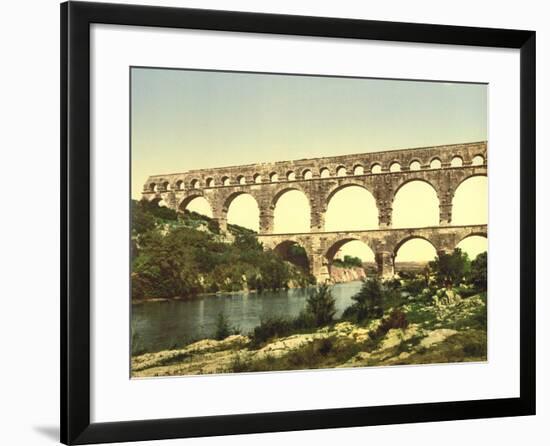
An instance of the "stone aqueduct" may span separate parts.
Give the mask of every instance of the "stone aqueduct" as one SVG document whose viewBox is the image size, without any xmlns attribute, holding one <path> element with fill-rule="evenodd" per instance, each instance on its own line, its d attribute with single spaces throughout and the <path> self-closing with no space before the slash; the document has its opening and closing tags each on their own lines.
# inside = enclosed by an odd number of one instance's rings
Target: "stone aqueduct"
<svg viewBox="0 0 550 446">
<path fill-rule="evenodd" d="M 258 238 L 266 249 L 279 249 L 297 242 L 305 249 L 309 259 L 311 271 L 318 281 L 323 281 L 330 277 L 330 264 L 335 253 L 348 241 L 361 240 L 374 251 L 379 273 L 383 278 L 394 274 L 394 258 L 400 246 L 412 238 L 421 238 L 430 242 L 438 252 L 452 250 L 463 239 L 472 235 L 487 235 L 487 225 L 452 226 L 452 200 L 459 185 L 468 178 L 487 175 L 487 142 L 472 143 L 359 154 L 311 159 L 194 170 L 182 173 L 150 176 L 144 185 L 143 198 L 149 200 L 163 200 L 166 205 L 181 212 L 196 197 L 204 197 L 210 204 L 213 216 L 224 231 L 227 227 L 227 214 L 232 201 L 241 194 L 249 194 L 255 198 L 260 212 L 259 233 Z M 329 201 L 339 190 L 352 185 L 363 187 L 373 195 L 378 209 L 379 228 L 374 230 L 329 232 L 324 231 L 324 219 Z M 436 190 L 439 201 L 439 226 L 426 228 L 392 229 L 392 206 L 395 195 L 402 186 L 414 180 L 426 182 Z M 311 216 L 311 228 L 309 233 L 293 234 L 273 234 L 274 211 L 280 196 L 291 190 L 302 191 L 309 200 Z"/>
</svg>

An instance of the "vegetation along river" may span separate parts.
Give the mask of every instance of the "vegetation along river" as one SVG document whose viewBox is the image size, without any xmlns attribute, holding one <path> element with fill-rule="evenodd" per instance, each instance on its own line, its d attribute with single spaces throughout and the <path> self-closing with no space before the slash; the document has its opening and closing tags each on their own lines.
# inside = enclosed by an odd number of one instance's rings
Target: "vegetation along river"
<svg viewBox="0 0 550 446">
<path fill-rule="evenodd" d="M 132 305 L 133 355 L 181 347 L 196 340 L 214 337 L 217 320 L 220 312 L 226 317 L 230 326 L 245 334 L 251 331 L 260 324 L 261 320 L 275 317 L 294 318 L 305 308 L 309 290 L 304 288 L 298 288 L 289 290 L 265 291 L 261 293 L 241 293 L 209 295 L 190 300 L 178 300 L 143 302 Z M 357 281 L 337 284 L 332 287 L 332 293 L 336 301 L 336 318 L 340 317 L 346 308 L 353 303 L 351 297 L 360 290 L 362 282 Z"/>
</svg>

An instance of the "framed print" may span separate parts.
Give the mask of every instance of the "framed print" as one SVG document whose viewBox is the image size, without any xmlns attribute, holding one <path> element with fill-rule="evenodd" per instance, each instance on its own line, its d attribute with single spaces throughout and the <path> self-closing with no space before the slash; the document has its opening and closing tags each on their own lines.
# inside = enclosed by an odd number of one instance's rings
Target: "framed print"
<svg viewBox="0 0 550 446">
<path fill-rule="evenodd" d="M 61 5 L 62 143 L 61 439 L 66 445 L 535 414 L 535 32 L 527 31 L 79 2 Z"/>
</svg>

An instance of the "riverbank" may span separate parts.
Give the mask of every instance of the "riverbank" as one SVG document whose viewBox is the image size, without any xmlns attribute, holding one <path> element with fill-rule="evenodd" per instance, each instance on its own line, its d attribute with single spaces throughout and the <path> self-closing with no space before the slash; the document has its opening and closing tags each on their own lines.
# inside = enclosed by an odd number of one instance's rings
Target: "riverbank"
<svg viewBox="0 0 550 446">
<path fill-rule="evenodd" d="M 223 291 L 199 293 L 194 295 L 182 296 L 176 296 L 169 298 L 147 298 L 133 299 L 132 304 L 148 303 L 153 302 L 188 301 L 207 297 L 227 295 L 256 294 L 263 292 L 256 289 L 242 289 L 244 290 L 230 291 Z M 333 274 L 331 275 L 332 283 L 337 284 L 345 284 L 360 281 L 366 279 L 367 276 L 363 268 L 355 267 L 351 268 L 335 267 L 333 269 Z M 268 290 L 271 291 L 275 291 L 299 289 L 314 289 L 315 285 L 304 287 L 299 284 L 290 283 L 288 287 L 280 290 Z"/>
<path fill-rule="evenodd" d="M 149 298 L 133 299 L 132 304 L 148 303 L 155 302 L 185 301 L 187 301 L 204 298 L 205 297 L 228 295 L 253 294 L 259 293 L 257 292 L 259 291 L 254 289 L 252 290 L 226 291 L 211 292 L 185 296 L 175 296 L 171 298 Z"/>
<path fill-rule="evenodd" d="M 360 325 L 343 321 L 309 332 L 271 339 L 260 345 L 255 345 L 249 336 L 234 335 L 221 340 L 205 339 L 189 345 L 184 348 L 144 354 L 132 357 L 132 377 L 146 377 L 311 369 L 460 362 L 481 362 L 487 360 L 486 305 L 486 295 L 482 294 L 463 299 L 459 299 L 448 305 L 428 305 L 419 301 L 412 301 L 399 307 L 399 311 L 407 319 L 401 328 L 386 328 L 395 309 L 388 307 L 382 317 Z"/>
<path fill-rule="evenodd" d="M 227 295 L 227 296 L 249 294 L 257 294 L 262 292 L 255 289 L 242 289 L 244 290 L 232 291 L 223 291 L 200 293 L 194 295 L 184 296 L 177 296 L 170 298 L 151 298 L 133 299 L 132 304 L 155 302 L 185 301 L 200 299 L 206 297 L 222 296 Z M 282 290 L 296 289 L 300 288 L 305 289 L 315 288 L 312 284 L 310 287 L 291 286 Z M 281 291 L 279 290 L 269 290 L 272 291 Z"/>
</svg>

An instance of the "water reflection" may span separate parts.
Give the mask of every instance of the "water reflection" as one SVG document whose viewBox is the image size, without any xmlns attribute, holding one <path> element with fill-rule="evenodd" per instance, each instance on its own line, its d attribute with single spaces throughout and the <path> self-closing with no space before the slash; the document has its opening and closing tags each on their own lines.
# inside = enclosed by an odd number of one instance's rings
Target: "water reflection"
<svg viewBox="0 0 550 446">
<path fill-rule="evenodd" d="M 132 305 L 133 352 L 153 352 L 182 346 L 194 340 L 211 337 L 215 333 L 218 314 L 223 313 L 231 325 L 244 333 L 249 332 L 264 319 L 271 317 L 295 317 L 305 308 L 308 289 L 293 289 L 286 291 L 265 292 L 261 294 L 253 293 L 225 294 L 213 296 L 207 296 L 187 301 L 150 302 Z M 361 282 L 351 282 L 342 284 L 337 284 L 332 287 L 332 293 L 336 300 L 336 317 L 340 317 L 346 307 L 352 303 L 351 297 L 361 288 Z"/>
</svg>

